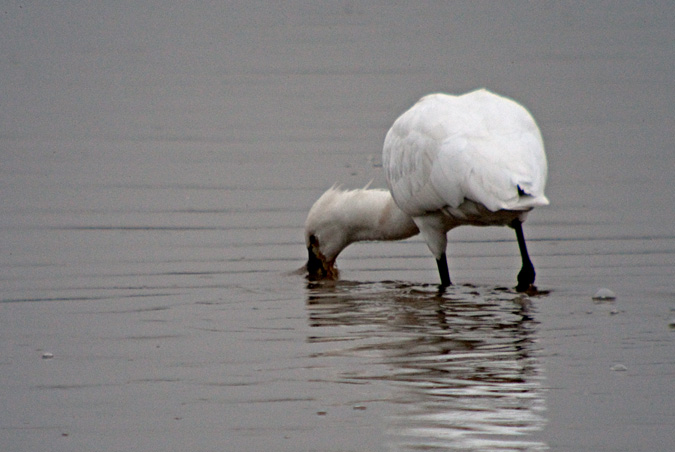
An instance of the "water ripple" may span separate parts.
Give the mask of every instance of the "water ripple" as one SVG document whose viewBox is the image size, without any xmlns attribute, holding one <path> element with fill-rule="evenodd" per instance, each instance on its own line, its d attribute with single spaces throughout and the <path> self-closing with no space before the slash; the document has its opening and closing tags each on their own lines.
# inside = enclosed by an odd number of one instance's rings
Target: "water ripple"
<svg viewBox="0 0 675 452">
<path fill-rule="evenodd" d="M 370 284 L 341 282 L 328 285 L 309 285 L 307 303 L 311 325 L 320 329 L 320 334 L 310 337 L 309 341 L 318 343 L 333 342 L 334 348 L 316 355 L 325 358 L 349 357 L 367 360 L 369 365 L 342 370 L 335 380 L 344 383 L 387 382 L 392 391 L 390 396 L 398 410 L 391 415 L 389 433 L 395 450 L 451 450 L 530 451 L 547 450 L 547 445 L 529 436 L 545 425 L 542 379 L 536 343 L 537 325 L 532 316 L 534 308 L 531 299 L 503 288 L 460 286 L 439 294 L 435 286 L 415 285 L 393 282 Z"/>
</svg>

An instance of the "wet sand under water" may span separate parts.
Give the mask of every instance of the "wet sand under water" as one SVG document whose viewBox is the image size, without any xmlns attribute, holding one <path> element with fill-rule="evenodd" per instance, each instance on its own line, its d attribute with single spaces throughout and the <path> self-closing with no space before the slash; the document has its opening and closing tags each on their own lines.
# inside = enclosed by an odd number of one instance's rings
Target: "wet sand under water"
<svg viewBox="0 0 675 452">
<path fill-rule="evenodd" d="M 673 20 L 669 5 L 616 3 L 602 7 L 521 3 L 380 7 L 352 3 L 321 7 L 293 2 L 255 11 L 243 5 L 173 9 L 137 6 L 123 12 L 76 5 L 62 9 L 47 5 L 8 7 L 2 22 L 9 35 L 0 58 L 3 110 L 12 112 L 0 126 L 0 448 L 4 451 L 376 451 L 451 450 L 474 451 L 667 451 L 673 447 L 675 275 L 673 95 Z M 514 233 L 506 228 L 460 228 L 449 233 L 449 267 L 455 286 L 439 294 L 434 260 L 419 237 L 395 243 L 356 244 L 338 259 L 342 279 L 334 283 L 310 283 L 292 272 L 306 259 L 302 228 L 308 207 L 331 184 L 384 186 L 379 157 L 384 134 L 397 115 L 423 94 L 433 91 L 463 92 L 481 85 L 513 97 L 529 107 L 544 133 L 550 165 L 549 207 L 533 211 L 524 227 L 542 295 L 529 296 L 513 292 L 520 261 Z M 603 286 L 617 294 L 612 301 L 591 298 Z"/>
<path fill-rule="evenodd" d="M 575 449 L 581 442 L 598 450 L 666 450 L 670 440 L 672 331 L 668 331 L 668 305 L 663 298 L 625 294 L 616 302 L 594 303 L 587 294 L 553 290 L 549 295 L 531 298 L 506 289 L 471 285 L 455 286 L 440 296 L 434 284 L 343 282 L 305 287 L 299 278 L 287 277 L 273 285 L 255 285 L 244 275 L 245 284 L 218 284 L 219 277 L 205 272 L 192 285 L 185 283 L 138 293 L 93 299 L 3 303 L 3 342 L 9 353 L 3 353 L 4 402 L 13 417 L 4 419 L 3 438 L 23 451 L 48 446 L 53 450 L 161 450 L 349 450 L 520 450 Z M 271 278 L 268 272 L 253 272 L 259 278 Z"/>
</svg>

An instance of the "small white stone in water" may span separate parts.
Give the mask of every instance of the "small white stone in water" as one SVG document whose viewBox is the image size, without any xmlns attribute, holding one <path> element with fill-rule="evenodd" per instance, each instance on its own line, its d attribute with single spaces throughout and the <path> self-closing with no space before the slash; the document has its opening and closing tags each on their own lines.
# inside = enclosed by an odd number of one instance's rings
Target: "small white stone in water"
<svg viewBox="0 0 675 452">
<path fill-rule="evenodd" d="M 54 357 L 53 353 L 49 352 L 44 352 L 42 355 L 42 359 L 52 359 Z"/>
<path fill-rule="evenodd" d="M 616 299 L 616 295 L 614 292 L 607 288 L 600 288 L 595 294 L 593 297 L 594 300 L 612 300 Z"/>
<path fill-rule="evenodd" d="M 621 364 L 614 364 L 611 368 L 612 371 L 627 371 L 627 367 L 625 365 Z"/>
</svg>

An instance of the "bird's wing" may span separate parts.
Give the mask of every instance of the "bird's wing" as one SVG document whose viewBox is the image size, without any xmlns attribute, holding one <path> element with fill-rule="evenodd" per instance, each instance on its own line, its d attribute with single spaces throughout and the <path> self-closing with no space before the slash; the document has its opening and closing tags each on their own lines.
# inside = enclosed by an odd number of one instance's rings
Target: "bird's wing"
<svg viewBox="0 0 675 452">
<path fill-rule="evenodd" d="M 543 144 L 539 131 L 533 119 L 523 107 L 514 102 L 482 89 L 462 96 L 433 95 L 425 97 L 397 120 L 385 139 L 383 162 L 391 192 L 399 207 L 411 215 L 417 215 L 447 207 L 457 207 L 466 199 L 480 203 L 492 211 L 503 209 L 518 210 L 548 204 L 544 194 L 547 167 Z"/>
<path fill-rule="evenodd" d="M 431 175 L 437 160 L 441 145 L 449 136 L 448 126 L 457 125 L 458 121 L 448 121 L 444 116 L 443 104 L 436 98 L 443 95 L 431 95 L 425 97 L 397 119 L 386 136 L 383 151 L 383 163 L 389 188 L 398 206 L 405 212 L 413 216 L 423 214 L 424 212 L 437 210 L 450 202 L 461 202 L 463 195 L 459 189 L 459 180 L 452 181 L 453 174 L 448 171 L 447 177 L 452 178 L 445 185 L 445 189 L 441 195 L 431 183 Z M 458 188 L 454 193 L 450 192 L 454 186 Z"/>
</svg>

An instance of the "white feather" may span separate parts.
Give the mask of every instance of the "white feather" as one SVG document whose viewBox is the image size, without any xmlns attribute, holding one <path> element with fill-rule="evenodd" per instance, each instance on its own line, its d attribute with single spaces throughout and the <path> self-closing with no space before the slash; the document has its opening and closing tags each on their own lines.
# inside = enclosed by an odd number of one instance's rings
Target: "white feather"
<svg viewBox="0 0 675 452">
<path fill-rule="evenodd" d="M 523 269 L 519 275 L 519 290 L 526 290 L 534 280 L 534 269 L 527 255 L 520 225 L 532 208 L 549 204 L 544 192 L 547 174 L 547 163 L 540 131 L 527 110 L 515 102 L 484 90 L 479 90 L 460 96 L 434 94 L 426 96 L 398 118 L 386 135 L 383 152 L 383 165 L 389 190 L 367 189 L 343 191 L 334 186 L 323 194 L 310 209 L 305 225 L 305 236 L 309 254 L 307 268 L 316 277 L 338 277 L 334 262 L 341 251 L 352 242 L 367 240 L 399 240 L 421 233 L 438 262 L 443 284 L 450 284 L 445 263 L 446 231 L 463 224 L 486 226 L 491 225 L 512 225 L 516 230 L 523 259 Z"/>
<path fill-rule="evenodd" d="M 542 137 L 533 119 L 526 109 L 512 101 L 483 89 L 459 96 L 436 94 L 426 96 L 396 120 L 386 136 L 383 151 L 383 164 L 392 196 L 401 209 L 412 216 L 417 216 L 449 207 L 456 208 L 466 200 L 477 202 L 493 212 L 500 210 L 525 210 L 549 204 L 543 192 L 547 175 L 547 166 Z M 518 187 L 529 195 L 520 197 Z"/>
<path fill-rule="evenodd" d="M 543 142 L 537 125 L 525 108 L 511 100 L 482 89 L 459 96 L 436 94 L 425 96 L 396 120 L 386 136 L 383 151 L 383 165 L 390 191 L 397 205 L 414 219 L 430 249 L 438 260 L 445 251 L 447 230 L 462 224 L 485 225 L 505 225 L 519 217 L 523 222 L 527 212 L 535 207 L 549 204 L 544 192 L 547 173 L 547 165 Z"/>
<path fill-rule="evenodd" d="M 400 240 L 414 235 L 419 232 L 411 217 L 404 213 L 397 207 L 388 191 L 381 189 L 368 189 L 368 184 L 365 189 L 343 190 L 336 186 L 330 188 L 315 202 L 308 214 L 305 224 L 305 235 L 306 245 L 310 246 L 310 236 L 314 235 L 321 245 L 321 251 L 325 258 L 330 262 L 334 261 L 338 254 L 349 244 L 358 241 L 371 241 Z"/>
</svg>

